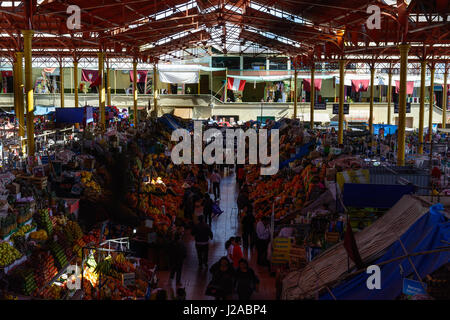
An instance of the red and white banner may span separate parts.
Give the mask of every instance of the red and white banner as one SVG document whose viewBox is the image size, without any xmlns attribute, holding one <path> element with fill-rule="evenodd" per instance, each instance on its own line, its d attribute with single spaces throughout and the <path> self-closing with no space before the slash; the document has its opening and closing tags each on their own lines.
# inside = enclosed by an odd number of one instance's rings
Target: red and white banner
<svg viewBox="0 0 450 320">
<path fill-rule="evenodd" d="M 407 85 L 406 92 L 407 90 L 407 95 L 409 95 L 413 94 L 414 86 L 414 81 L 407 81 Z M 396 80 L 395 81 L 396 89 L 396 93 L 399 93 L 400 85 L 400 81 Z"/>
<path fill-rule="evenodd" d="M 98 70 L 92 70 L 82 69 L 82 81 L 89 82 L 91 88 L 95 86 L 98 86 L 101 82 L 101 80 L 99 76 Z"/>
<path fill-rule="evenodd" d="M 303 79 L 303 90 L 306 92 L 310 92 L 311 86 L 311 79 L 305 79 L 307 78 Z M 314 82 L 315 90 L 321 91 L 322 79 L 314 79 Z"/>
<path fill-rule="evenodd" d="M 227 89 L 230 90 L 239 91 L 243 91 L 245 86 L 246 80 L 242 80 L 234 78 L 228 78 L 227 81 Z"/>
<path fill-rule="evenodd" d="M 147 78 L 148 70 L 137 70 L 137 82 L 140 83 L 145 83 L 147 82 Z M 133 82 L 134 80 L 133 70 L 131 70 L 130 73 L 130 82 Z"/>
<path fill-rule="evenodd" d="M 370 80 L 357 80 L 355 79 L 350 81 L 352 81 L 352 87 L 355 92 L 364 92 L 368 90 Z"/>
</svg>

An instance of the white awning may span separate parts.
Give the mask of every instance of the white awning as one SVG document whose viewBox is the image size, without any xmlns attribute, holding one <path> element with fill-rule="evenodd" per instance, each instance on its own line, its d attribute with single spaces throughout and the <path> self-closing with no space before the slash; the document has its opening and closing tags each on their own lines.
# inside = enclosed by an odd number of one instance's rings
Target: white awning
<svg viewBox="0 0 450 320">
<path fill-rule="evenodd" d="M 225 68 L 215 68 L 207 67 L 199 65 L 192 65 L 170 64 L 161 64 L 157 66 L 158 70 L 158 74 L 161 82 L 166 83 L 199 83 L 199 72 L 202 71 L 212 72 L 213 71 L 225 71 Z"/>
</svg>

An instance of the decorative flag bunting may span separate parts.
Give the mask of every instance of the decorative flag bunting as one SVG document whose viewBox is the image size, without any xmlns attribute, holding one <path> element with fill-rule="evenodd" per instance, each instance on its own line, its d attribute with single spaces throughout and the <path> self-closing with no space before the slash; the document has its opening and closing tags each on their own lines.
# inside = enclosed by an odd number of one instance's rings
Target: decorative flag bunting
<svg viewBox="0 0 450 320">
<path fill-rule="evenodd" d="M 351 80 L 352 82 L 352 87 L 355 92 L 360 92 L 358 91 L 364 92 L 368 90 L 370 80 Z"/>
<path fill-rule="evenodd" d="M 306 92 L 310 92 L 311 83 L 311 79 L 303 79 L 303 83 L 304 91 Z M 323 79 L 314 79 L 315 89 L 316 90 L 320 91 L 321 90 L 322 80 Z"/>
<path fill-rule="evenodd" d="M 406 92 L 407 90 L 407 95 L 409 95 L 413 94 L 414 86 L 414 81 L 407 81 L 407 87 Z M 397 80 L 395 80 L 396 89 L 396 93 L 399 93 L 400 86 L 400 82 Z"/>
<path fill-rule="evenodd" d="M 239 91 L 243 91 L 245 86 L 246 80 L 242 80 L 234 78 L 229 77 L 227 80 L 227 89 L 230 90 Z"/>
<path fill-rule="evenodd" d="M 148 70 L 137 70 L 137 82 L 140 83 L 145 83 L 147 82 L 147 78 Z M 133 70 L 131 70 L 130 73 L 130 82 L 132 82 L 134 81 Z"/>
<path fill-rule="evenodd" d="M 92 70 L 82 69 L 82 81 L 89 82 L 91 88 L 99 85 L 101 80 L 100 79 L 98 74 L 98 70 Z"/>
</svg>

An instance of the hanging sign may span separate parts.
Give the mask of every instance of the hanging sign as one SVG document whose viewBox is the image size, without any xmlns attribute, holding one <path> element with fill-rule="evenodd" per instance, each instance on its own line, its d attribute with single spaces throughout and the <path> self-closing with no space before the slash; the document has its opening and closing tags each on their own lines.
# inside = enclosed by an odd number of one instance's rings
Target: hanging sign
<svg viewBox="0 0 450 320">
<path fill-rule="evenodd" d="M 288 238 L 275 238 L 273 241 L 272 262 L 272 263 L 276 264 L 280 263 L 280 264 L 289 262 L 290 258 L 291 240 Z"/>
<path fill-rule="evenodd" d="M 322 102 L 324 103 L 315 103 L 314 108 L 316 110 L 326 110 L 326 102 Z"/>
<path fill-rule="evenodd" d="M 333 104 L 333 114 L 339 114 L 339 104 Z M 346 103 L 343 105 L 344 109 L 344 114 L 349 114 L 349 105 L 350 104 Z"/>
<path fill-rule="evenodd" d="M 122 285 L 126 287 L 129 286 L 131 286 L 135 284 L 135 273 L 126 273 L 122 274 Z"/>
<path fill-rule="evenodd" d="M 411 113 L 411 104 L 412 103 L 408 102 L 406 104 L 406 113 Z M 398 114 L 399 112 L 399 105 L 400 104 L 396 103 L 394 105 L 394 113 Z"/>
<path fill-rule="evenodd" d="M 424 282 L 422 286 L 421 282 L 405 278 L 404 280 L 403 278 L 403 290 L 402 292 L 406 295 L 412 295 L 410 296 L 419 295 L 425 295 L 427 294 L 426 290 L 427 286 Z"/>
</svg>

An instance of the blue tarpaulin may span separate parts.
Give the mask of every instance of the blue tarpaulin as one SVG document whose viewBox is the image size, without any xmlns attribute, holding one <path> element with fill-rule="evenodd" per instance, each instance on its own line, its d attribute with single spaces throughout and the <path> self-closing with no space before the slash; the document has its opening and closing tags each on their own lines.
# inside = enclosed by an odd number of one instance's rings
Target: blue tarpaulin
<svg viewBox="0 0 450 320">
<path fill-rule="evenodd" d="M 281 169 L 285 167 L 290 163 L 296 160 L 298 160 L 305 156 L 309 154 L 310 152 L 309 148 L 315 145 L 315 142 L 310 142 L 300 147 L 299 153 L 298 151 L 295 155 L 295 156 L 289 159 L 282 162 L 279 167 Z"/>
<path fill-rule="evenodd" d="M 56 122 L 59 123 L 81 123 L 83 122 L 84 114 L 84 108 L 57 108 L 56 111 Z"/>
<path fill-rule="evenodd" d="M 181 127 L 180 125 L 174 117 L 169 114 L 165 114 L 157 120 L 159 120 L 161 122 L 165 125 L 171 130 L 175 130 Z"/>
<path fill-rule="evenodd" d="M 343 200 L 345 206 L 363 208 L 367 207 L 376 208 L 391 208 L 405 195 L 414 193 L 414 186 L 410 185 L 397 185 L 375 184 L 360 184 L 344 183 Z"/>
<path fill-rule="evenodd" d="M 419 280 L 415 275 L 414 269 L 406 257 L 380 266 L 381 272 L 381 289 L 375 289 L 369 290 L 366 283 L 368 278 L 371 274 L 364 272 L 348 280 L 331 290 L 337 300 L 392 300 L 397 298 L 402 292 L 404 278 L 409 278 L 413 280 Z M 448 247 L 450 240 L 450 221 L 441 213 L 442 207 L 441 203 L 431 207 L 429 211 L 414 223 L 404 234 L 399 237 L 405 247 L 406 251 L 410 254 L 434 250 L 444 247 Z M 412 256 L 410 258 L 421 278 L 432 273 L 450 261 L 450 250 Z M 386 249 L 384 254 L 370 265 L 379 265 L 383 262 L 400 257 L 405 256 L 405 252 L 401 245 L 400 241 L 396 241 L 391 246 Z M 328 292 L 319 298 L 322 300 L 331 300 L 333 299 Z"/>
<path fill-rule="evenodd" d="M 378 124 L 374 124 L 373 127 L 373 131 L 375 135 L 378 135 L 379 133 L 380 128 L 383 128 L 384 130 L 384 136 L 386 136 L 388 134 L 394 135 L 397 130 L 398 126 L 396 125 Z"/>
<path fill-rule="evenodd" d="M 51 114 L 49 113 L 55 112 L 56 107 L 54 106 L 35 106 L 35 107 L 33 112 L 35 116 L 41 116 Z M 6 112 L 10 114 L 15 114 L 15 111 L 13 110 L 9 111 L 11 112 Z M 24 110 L 24 114 L 26 114 L 26 110 Z"/>
</svg>

